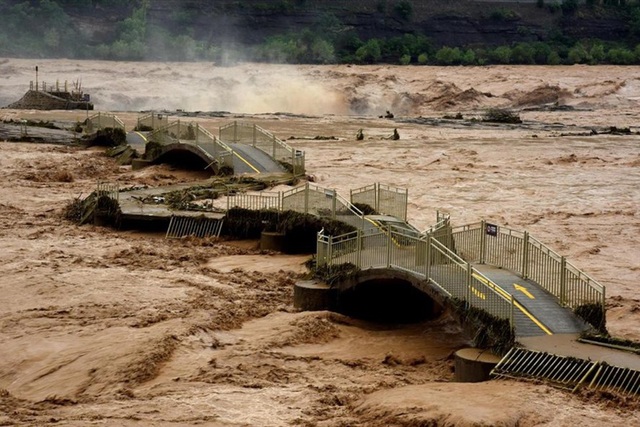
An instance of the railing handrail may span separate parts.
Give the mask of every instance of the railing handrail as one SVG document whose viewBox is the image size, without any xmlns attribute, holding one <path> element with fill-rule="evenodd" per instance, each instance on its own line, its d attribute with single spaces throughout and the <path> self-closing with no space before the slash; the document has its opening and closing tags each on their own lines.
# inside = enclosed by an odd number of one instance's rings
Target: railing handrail
<svg viewBox="0 0 640 427">
<path fill-rule="evenodd" d="M 370 184 L 366 186 L 355 189 L 350 190 L 350 193 L 352 196 L 355 195 L 365 192 L 375 190 L 376 186 L 375 182 L 374 184 Z"/>
<path fill-rule="evenodd" d="M 336 192 L 336 199 L 342 203 L 345 207 L 355 215 L 361 218 L 365 217 L 364 216 L 364 213 L 345 198 Z"/>
</svg>

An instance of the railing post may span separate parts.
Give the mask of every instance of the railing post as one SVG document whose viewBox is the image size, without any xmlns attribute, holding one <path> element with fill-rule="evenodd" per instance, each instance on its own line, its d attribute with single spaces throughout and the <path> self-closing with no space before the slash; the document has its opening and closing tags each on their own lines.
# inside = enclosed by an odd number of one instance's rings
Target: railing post
<svg viewBox="0 0 640 427">
<path fill-rule="evenodd" d="M 404 216 L 404 221 L 407 221 L 408 207 L 408 188 L 406 188 L 405 191 L 405 197 L 403 206 Z"/>
<path fill-rule="evenodd" d="M 307 182 L 305 186 L 304 207 L 304 213 L 307 214 L 309 209 L 309 183 Z"/>
<path fill-rule="evenodd" d="M 514 316 L 514 297 L 512 293 L 510 296 L 510 304 L 511 302 L 510 309 L 510 325 L 512 329 L 515 329 Z"/>
<path fill-rule="evenodd" d="M 327 265 L 330 271 L 332 265 L 332 261 L 333 241 L 333 236 L 328 236 L 327 258 Z"/>
<path fill-rule="evenodd" d="M 333 189 L 332 206 L 332 219 L 336 220 L 336 213 L 337 195 L 337 190 L 335 189 Z"/>
<path fill-rule="evenodd" d="M 529 232 L 525 231 L 523 236 L 522 257 L 522 261 L 521 274 L 524 279 L 528 279 L 529 269 L 528 265 L 529 261 Z"/>
<path fill-rule="evenodd" d="M 358 230 L 356 231 L 357 253 L 357 267 L 360 268 L 362 267 L 362 230 Z"/>
<path fill-rule="evenodd" d="M 387 244 L 387 268 L 391 268 L 391 262 L 392 242 L 391 229 L 390 225 L 387 225 L 387 237 L 388 235 Z"/>
<path fill-rule="evenodd" d="M 426 254 L 425 267 L 425 275 L 427 280 L 429 280 L 430 276 L 431 264 L 431 251 L 432 239 L 431 235 L 428 235 L 427 238 Z"/>
<path fill-rule="evenodd" d="M 376 212 L 380 212 L 380 200 L 379 193 L 380 189 L 379 187 L 379 183 L 375 182 L 377 183 L 374 183 L 374 200 L 375 208 Z"/>
<path fill-rule="evenodd" d="M 466 267 L 467 271 L 466 280 L 466 291 L 467 307 L 468 309 L 471 305 L 471 299 L 472 277 L 472 269 L 471 264 L 467 261 Z"/>
<path fill-rule="evenodd" d="M 479 261 L 480 265 L 485 263 L 486 251 L 486 221 L 482 219 L 481 223 L 480 236 L 480 257 Z"/>
<path fill-rule="evenodd" d="M 562 255 L 561 260 L 560 269 L 561 267 L 560 276 L 560 290 L 559 301 L 561 306 L 564 307 L 566 304 L 566 258 Z"/>
</svg>

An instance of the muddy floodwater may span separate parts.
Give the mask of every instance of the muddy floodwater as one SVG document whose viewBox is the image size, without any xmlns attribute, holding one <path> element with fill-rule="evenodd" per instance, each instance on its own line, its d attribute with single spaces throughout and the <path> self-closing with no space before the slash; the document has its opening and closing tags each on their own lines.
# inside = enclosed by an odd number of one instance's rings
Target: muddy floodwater
<svg viewBox="0 0 640 427">
<path fill-rule="evenodd" d="M 70 224 L 60 214 L 71 199 L 88 195 L 100 180 L 121 184 L 158 186 L 201 179 L 203 174 L 160 165 L 137 171 L 118 165 L 100 149 L 48 144 L 0 142 L 0 425 L 237 426 L 640 426 L 637 403 L 613 396 L 576 395 L 546 385 L 504 380 L 473 384 L 453 383 L 453 353 L 470 342 L 448 316 L 410 325 L 361 320 L 330 312 L 297 312 L 292 305 L 293 283 L 305 275 L 307 257 L 260 252 L 255 241 L 164 240 L 165 235 Z M 500 66 L 492 67 L 308 66 L 249 64 L 221 68 L 209 63 L 126 63 L 93 61 L 0 59 L 0 105 L 7 105 L 23 96 L 38 64 L 41 82 L 81 81 L 98 111 L 114 112 L 132 129 L 141 110 L 163 111 L 176 119 L 196 121 L 215 134 L 220 126 L 235 120 L 258 124 L 307 154 L 307 173 L 314 182 L 349 196 L 349 190 L 377 182 L 409 189 L 408 220 L 421 230 L 434 224 L 437 210 L 450 213 L 453 226 L 485 220 L 528 232 L 607 287 L 607 329 L 616 336 L 640 341 L 640 69 L 636 67 L 585 66 L 555 67 Z M 87 112 L 15 110 L 0 110 L 1 120 L 33 119 L 72 122 L 84 120 Z M 483 123 L 477 120 L 491 107 L 514 108 L 524 123 L 511 125 Z M 397 129 L 400 141 L 387 139 Z M 355 141 L 361 128 L 365 139 Z"/>
</svg>

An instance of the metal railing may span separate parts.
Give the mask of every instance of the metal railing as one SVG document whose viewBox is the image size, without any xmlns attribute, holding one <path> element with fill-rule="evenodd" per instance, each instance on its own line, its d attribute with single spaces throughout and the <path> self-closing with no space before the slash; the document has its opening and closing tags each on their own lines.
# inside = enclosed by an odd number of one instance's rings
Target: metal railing
<svg viewBox="0 0 640 427">
<path fill-rule="evenodd" d="M 184 144 L 189 144 L 199 148 L 210 158 L 221 166 L 233 167 L 233 151 L 228 145 L 221 141 L 203 127 L 196 123 L 190 122 L 187 123 L 177 120 L 154 130 L 150 135 L 149 140 L 164 145 L 175 144 L 179 143 Z"/>
<path fill-rule="evenodd" d="M 281 210 L 282 202 L 282 192 L 276 193 L 262 193 L 258 194 L 236 193 L 227 197 L 227 210 L 234 208 L 240 208 L 254 210 L 268 209 Z"/>
<path fill-rule="evenodd" d="M 604 391 L 618 393 L 634 398 L 640 396 L 640 371 L 628 368 L 613 366 L 601 361 L 584 360 L 573 357 L 567 357 L 523 348 L 513 347 L 491 371 L 492 376 L 539 381 L 541 379 L 548 381 L 553 385 L 576 392 L 584 388 L 599 391 Z"/>
<path fill-rule="evenodd" d="M 143 130 L 148 129 L 153 130 L 169 125 L 169 119 L 168 115 L 159 113 L 153 113 L 153 112 L 142 116 L 137 119 L 137 123 L 136 130 Z"/>
<path fill-rule="evenodd" d="M 351 203 L 360 203 L 369 205 L 377 212 L 384 215 L 390 215 L 402 219 L 406 221 L 407 216 L 408 194 L 408 189 L 395 187 L 379 183 L 375 183 L 364 187 L 350 191 L 350 197 Z"/>
<path fill-rule="evenodd" d="M 96 187 L 96 191 L 95 191 L 97 198 L 104 197 L 108 197 L 118 202 L 119 200 L 119 186 L 117 183 L 103 182 L 98 182 Z"/>
<path fill-rule="evenodd" d="M 85 127 L 84 129 L 85 133 L 90 133 L 107 128 L 118 128 L 126 131 L 124 122 L 117 117 L 117 116 L 113 114 L 103 113 L 100 112 L 87 118 L 85 123 Z"/>
<path fill-rule="evenodd" d="M 201 238 L 208 237 L 219 237 L 223 224 L 223 218 L 218 218 L 196 217 L 191 216 L 187 217 L 181 216 L 171 216 L 170 222 L 166 234 L 165 238 L 170 239 L 174 239 L 189 236 L 193 236 Z"/>
<path fill-rule="evenodd" d="M 481 221 L 483 222 L 453 228 L 451 246 L 466 261 L 492 265 L 512 271 L 524 278 L 533 280 L 557 298 L 559 305 L 574 309 L 585 304 L 595 303 L 604 306 L 605 296 L 605 287 L 586 274 L 567 262 L 565 257 L 558 254 L 526 232 L 518 231 Z"/>
<path fill-rule="evenodd" d="M 275 193 L 264 192 L 259 194 L 239 193 L 227 196 L 227 205 L 228 209 L 235 207 L 247 209 L 275 209 L 281 211 L 289 210 L 339 220 L 352 225 L 357 228 L 363 228 L 365 217 L 363 213 L 337 193 L 336 189 L 329 189 L 310 183 L 282 192 Z"/>
<path fill-rule="evenodd" d="M 387 227 L 386 230 L 379 229 L 366 231 L 360 230 L 335 237 L 318 233 L 316 261 L 318 266 L 333 266 L 350 262 L 361 269 L 380 268 L 389 268 L 409 272 L 420 278 L 428 280 L 441 290 L 446 296 L 456 298 L 471 306 L 479 308 L 499 318 L 508 320 L 514 327 L 514 301 L 513 296 L 481 273 L 433 236 L 415 235 L 394 227 Z"/>
<path fill-rule="evenodd" d="M 277 161 L 281 163 L 290 165 L 293 175 L 297 176 L 305 174 L 305 153 L 290 146 L 259 126 L 257 125 L 235 121 L 219 128 L 219 138 L 223 141 L 233 143 L 240 143 L 247 144 L 259 149 Z"/>
</svg>

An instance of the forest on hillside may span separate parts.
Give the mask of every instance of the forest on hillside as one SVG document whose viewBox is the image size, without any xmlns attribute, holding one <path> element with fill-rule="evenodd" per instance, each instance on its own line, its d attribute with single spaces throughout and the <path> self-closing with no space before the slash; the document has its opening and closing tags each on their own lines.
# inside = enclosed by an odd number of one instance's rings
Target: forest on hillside
<svg viewBox="0 0 640 427">
<path fill-rule="evenodd" d="M 496 3 L 471 17 L 449 11 L 442 21 L 438 16 L 424 20 L 424 3 L 405 0 L 377 0 L 347 9 L 332 9 L 312 0 L 288 0 L 236 2 L 189 2 L 150 0 L 0 0 L 0 57 L 87 58 L 117 60 L 210 61 L 225 63 L 242 60 L 284 63 L 344 63 L 367 64 L 375 63 L 441 65 L 528 64 L 640 64 L 640 3 L 635 0 L 539 1 L 530 5 L 545 22 L 540 25 L 508 3 Z M 474 25 L 479 34 L 474 40 L 462 40 L 455 44 L 444 43 L 427 23 L 453 22 L 452 17 Z M 252 31 L 254 39 L 223 37 L 212 30 L 220 27 L 221 18 L 250 33 L 251 26 L 269 27 L 269 32 Z M 493 31 L 491 42 L 482 42 L 483 31 Z M 219 24 L 208 24 L 202 17 L 217 17 Z M 598 34 L 614 34 L 605 39 Z"/>
</svg>

